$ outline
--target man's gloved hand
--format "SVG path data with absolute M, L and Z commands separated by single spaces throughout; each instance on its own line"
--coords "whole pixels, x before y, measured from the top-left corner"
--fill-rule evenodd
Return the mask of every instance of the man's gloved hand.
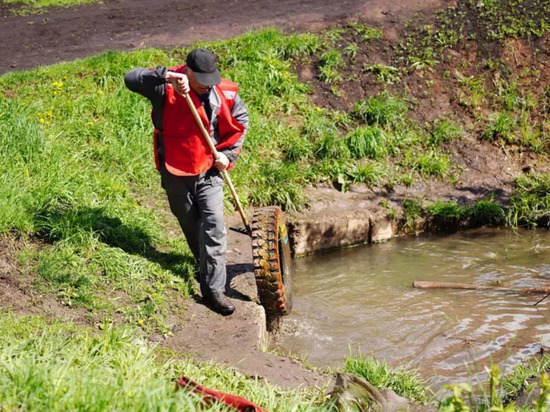
M 184 94 L 189 93 L 190 90 L 188 77 L 182 73 L 177 73 L 168 71 L 165 76 L 165 80 L 171 83 L 175 91 L 180 94 Z
M 219 171 L 221 171 L 226 170 L 229 165 L 229 160 L 225 154 L 219 152 L 219 157 L 218 159 L 214 161 L 214 167 Z

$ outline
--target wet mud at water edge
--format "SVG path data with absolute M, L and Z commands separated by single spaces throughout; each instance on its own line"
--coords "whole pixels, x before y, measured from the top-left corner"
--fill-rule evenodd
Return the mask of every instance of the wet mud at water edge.
M 283 332 L 276 344 L 279 348 L 305 357 L 310 364 L 321 367 L 341 366 L 349 353 L 372 355 L 392 366 L 416 369 L 422 378 L 427 379 L 432 390 L 437 391 L 445 384 L 485 380 L 485 367 L 496 362 L 506 374 L 515 365 L 550 346 L 550 297 L 535 305 L 545 295 L 529 295 L 499 291 L 440 289 L 426 290 L 414 289 L 411 282 L 418 280 L 496 285 L 518 288 L 550 286 L 550 231 L 516 231 L 484 229 L 445 236 L 433 236 L 395 240 L 387 243 L 360 247 L 294 261 L 294 309 L 292 314 L 284 319 Z

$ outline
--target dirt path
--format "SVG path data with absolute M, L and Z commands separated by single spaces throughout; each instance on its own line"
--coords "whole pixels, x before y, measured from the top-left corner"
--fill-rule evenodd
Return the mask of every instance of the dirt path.
M 131 50 L 150 47 L 164 48 L 187 45 L 197 41 L 210 41 L 233 37 L 251 30 L 274 26 L 287 30 L 304 30 L 317 28 L 327 24 L 359 16 L 365 17 L 372 21 L 392 25 L 403 21 L 416 12 L 439 6 L 445 2 L 441 0 L 420 0 L 401 2 L 389 2 L 382 0 L 343 0 L 336 2 L 321 0 L 284 0 L 278 1 L 260 0 L 252 2 L 241 0 L 208 0 L 201 2 L 185 0 L 129 0 L 120 2 L 106 2 L 67 9 L 55 8 L 44 14 L 23 17 L 13 16 L 8 5 L 0 3 L 0 37 L 7 40 L 0 43 L 0 73 L 16 70 L 22 70 L 85 57 L 107 50 Z

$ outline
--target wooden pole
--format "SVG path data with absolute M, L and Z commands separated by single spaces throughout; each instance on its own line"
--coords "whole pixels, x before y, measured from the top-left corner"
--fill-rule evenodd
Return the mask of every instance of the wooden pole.
M 473 290 L 487 290 L 500 291 L 513 292 L 527 294 L 550 294 L 550 288 L 521 288 L 523 289 L 495 286 L 483 285 L 479 285 L 463 283 L 441 282 L 419 281 L 413 281 L 413 288 L 426 289 L 440 289 L 447 288 Z
M 210 135 L 206 129 L 201 119 L 189 94 L 190 93 L 185 93 L 184 96 L 189 107 L 209 147 L 212 153 L 215 160 L 219 160 L 219 154 L 215 146 L 210 137 Z M 236 205 L 238 211 L 240 215 L 244 225 L 249 235 L 253 234 L 252 233 L 251 228 L 247 220 L 243 209 L 238 196 L 227 171 L 228 170 L 222 170 L 221 173 L 232 195 Z

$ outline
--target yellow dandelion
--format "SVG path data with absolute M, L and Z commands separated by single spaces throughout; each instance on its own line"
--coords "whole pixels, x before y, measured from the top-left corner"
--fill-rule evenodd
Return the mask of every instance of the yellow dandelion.
M 89 124 L 90 125 L 94 125 L 94 122 L 90 121 Z
M 45 122 L 44 118 L 41 118 L 39 119 L 40 123 L 44 123 Z
M 48 125 L 52 122 L 49 121 L 46 121 L 45 124 Z
M 100 90 L 96 93 L 98 93 L 100 95 L 104 94 L 104 92 Z
M 143 325 L 144 324 L 144 320 L 143 319 L 139 319 L 138 322 L 138 324 Z

